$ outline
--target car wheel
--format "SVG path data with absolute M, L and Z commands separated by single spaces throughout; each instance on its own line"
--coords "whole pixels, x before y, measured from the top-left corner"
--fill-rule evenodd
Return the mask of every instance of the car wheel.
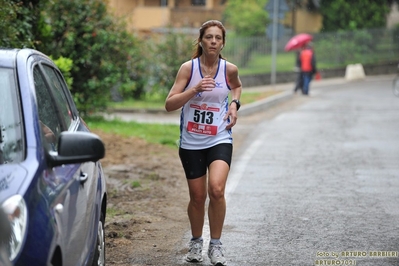
M 101 214 L 101 218 L 99 221 L 98 227 L 97 238 L 95 253 L 93 261 L 92 266 L 105 266 L 105 242 L 104 223 L 104 216 L 105 215 Z

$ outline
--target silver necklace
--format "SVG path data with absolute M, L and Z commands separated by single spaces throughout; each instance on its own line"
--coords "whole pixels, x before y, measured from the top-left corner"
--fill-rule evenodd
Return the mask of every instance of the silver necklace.
M 205 66 L 206 64 L 206 58 L 204 55 L 204 62 L 203 67 L 205 75 L 206 76 L 211 76 L 212 72 L 213 74 L 215 63 L 218 61 L 219 57 L 217 57 L 215 61 L 213 63 L 211 68 L 207 70 Z

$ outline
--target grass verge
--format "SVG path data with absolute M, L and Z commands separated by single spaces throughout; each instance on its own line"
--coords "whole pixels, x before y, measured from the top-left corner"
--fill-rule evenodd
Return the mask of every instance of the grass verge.
M 100 130 L 106 133 L 117 134 L 126 137 L 134 136 L 145 140 L 151 143 L 156 143 L 164 145 L 172 146 L 176 147 L 176 142 L 179 138 L 179 126 L 177 125 L 162 124 L 140 123 L 133 121 L 127 122 L 116 119 L 112 120 L 107 120 L 101 117 L 90 117 L 85 120 L 91 130 Z
M 161 99 L 159 97 L 153 98 L 149 97 L 143 100 L 138 100 L 130 99 L 120 102 L 115 102 L 109 103 L 109 107 L 114 110 L 123 109 L 156 109 L 163 110 L 165 102 L 166 95 L 165 98 Z M 271 90 L 256 92 L 245 92 L 244 88 L 240 100 L 242 104 L 247 104 L 269 97 L 282 91 L 276 90 Z
M 133 121 L 129 122 L 116 119 L 112 120 L 107 120 L 102 117 L 96 116 L 98 117 L 90 117 L 85 119 L 88 125 L 91 130 L 99 130 L 107 133 L 116 134 L 127 137 L 134 136 L 145 140 L 150 143 L 154 143 L 171 146 L 172 147 L 177 147 L 176 142 L 179 138 L 179 126 L 170 124 L 161 124 L 141 123 Z M 147 101 L 130 100 L 119 103 L 112 103 L 111 106 L 113 109 L 124 108 L 144 109 L 149 107 L 153 109 L 164 109 L 164 101 L 156 100 L 152 101 L 150 99 Z M 243 105 L 251 103 L 271 96 L 281 91 L 271 90 L 270 91 L 254 92 L 243 92 L 241 99 L 240 99 Z

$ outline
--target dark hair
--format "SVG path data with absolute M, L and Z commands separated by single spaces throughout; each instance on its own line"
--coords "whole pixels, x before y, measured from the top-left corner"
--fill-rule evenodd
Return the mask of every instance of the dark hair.
M 207 29 L 210 27 L 215 26 L 221 29 L 222 30 L 223 40 L 223 45 L 225 44 L 226 30 L 222 23 L 220 21 L 216 20 L 209 20 L 202 24 L 202 25 L 199 30 L 199 36 L 195 45 L 197 46 L 197 47 L 192 56 L 193 59 L 196 58 L 200 57 L 202 55 L 203 51 L 202 47 L 199 44 L 201 41 L 203 37 L 206 30 Z M 218 55 L 220 56 L 218 57 L 223 58 L 221 54 Z

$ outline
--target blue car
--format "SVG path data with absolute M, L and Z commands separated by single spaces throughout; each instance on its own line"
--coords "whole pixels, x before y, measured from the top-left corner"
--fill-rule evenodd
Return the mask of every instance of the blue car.
M 12 265 L 30 266 L 39 265 L 69 266 L 96 265 L 105 265 L 105 242 L 104 227 L 107 199 L 105 177 L 99 160 L 105 156 L 105 146 L 98 136 L 90 132 L 87 126 L 80 117 L 62 74 L 50 58 L 36 50 L 28 49 L 0 49 L 0 206 L 7 216 L 11 226 L 11 235 L 6 250 Z
M 11 266 L 11 263 L 9 259 L 8 252 L 8 243 L 11 237 L 11 226 L 6 213 L 0 207 L 0 265 L 3 266 Z

